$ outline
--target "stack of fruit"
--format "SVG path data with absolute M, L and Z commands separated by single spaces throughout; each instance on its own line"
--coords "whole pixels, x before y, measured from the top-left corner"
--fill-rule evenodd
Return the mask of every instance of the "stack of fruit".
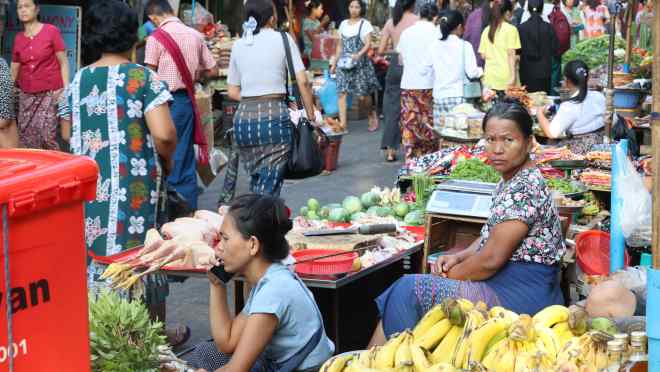
M 613 322 L 604 318 L 588 319 L 584 310 L 578 307 L 567 308 L 559 305 L 549 306 L 532 317 L 525 314 L 520 315 L 499 306 L 490 309 L 482 302 L 474 304 L 464 299 L 448 299 L 433 307 L 419 322 L 412 331 L 408 330 L 392 336 L 383 346 L 377 346 L 365 351 L 340 355 L 327 361 L 320 372 L 359 371 L 407 371 L 412 372 L 468 370 L 473 371 L 555 371 L 559 369 L 571 371 L 595 371 L 607 363 L 606 343 L 617 331 Z
M 331 222 L 342 223 L 346 222 L 363 223 L 371 217 L 386 218 L 392 218 L 402 221 L 404 225 L 417 226 L 424 224 L 424 211 L 417 208 L 416 204 L 407 202 L 402 198 L 398 189 L 382 189 L 375 187 L 370 191 L 359 196 L 349 196 L 345 198 L 341 204 L 335 203 L 321 206 L 318 200 L 313 198 L 308 200 L 307 205 L 301 208 L 300 215 L 310 220 L 327 220 Z

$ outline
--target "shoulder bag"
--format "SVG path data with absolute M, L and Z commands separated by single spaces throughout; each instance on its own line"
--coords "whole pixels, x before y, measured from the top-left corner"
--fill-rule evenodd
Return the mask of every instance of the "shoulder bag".
M 315 128 L 303 114 L 297 125 L 293 124 L 293 137 L 285 174 L 285 179 L 301 179 L 315 176 L 321 173 L 324 168 L 324 156 L 319 144 L 319 138 L 327 140 L 327 136 Z M 287 63 L 287 75 L 290 77 L 293 88 L 293 94 L 297 108 L 303 107 L 298 88 L 287 33 L 281 32 L 282 37 L 286 53 Z M 288 82 L 289 78 L 287 77 L 286 85 L 287 97 L 289 96 Z
M 352 55 L 349 54 L 344 51 L 342 56 L 338 59 L 337 64 L 337 68 L 343 70 L 351 70 L 356 67 L 357 63 L 357 61 L 353 59 Z M 359 25 L 357 37 L 361 37 L 361 31 L 364 21 L 365 20 L 362 20 Z
M 475 79 L 470 79 L 467 75 L 465 64 L 465 46 L 466 43 L 463 39 L 462 44 L 462 48 L 463 72 L 463 97 L 467 99 L 479 98 L 482 94 L 482 90 L 481 81 L 479 78 Z

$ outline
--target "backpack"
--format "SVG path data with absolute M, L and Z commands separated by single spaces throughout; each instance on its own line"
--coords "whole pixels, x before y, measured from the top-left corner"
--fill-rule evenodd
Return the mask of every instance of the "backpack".
M 559 49 L 558 51 L 560 56 L 565 52 L 570 49 L 571 43 L 571 27 L 569 22 L 566 16 L 561 10 L 559 5 L 555 5 L 553 9 L 548 18 L 555 31 L 557 38 L 559 42 Z

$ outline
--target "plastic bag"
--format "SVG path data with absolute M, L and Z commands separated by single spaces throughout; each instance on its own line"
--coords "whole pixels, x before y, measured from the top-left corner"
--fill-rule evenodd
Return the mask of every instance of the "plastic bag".
M 331 78 L 329 72 L 326 70 L 324 74 L 324 78 L 325 82 L 319 90 L 318 95 L 323 109 L 325 114 L 331 116 L 337 115 L 339 111 L 338 104 L 337 81 L 333 78 Z
M 615 146 L 616 156 L 624 161 L 619 163 L 618 178 L 618 188 L 622 201 L 620 216 L 622 231 L 627 243 L 632 246 L 646 245 L 644 240 L 648 239 L 650 245 L 650 236 L 643 232 L 649 230 L 652 223 L 652 196 L 646 189 L 644 185 L 643 178 L 637 172 L 634 166 L 623 151 L 620 146 Z M 613 169 L 613 174 L 616 174 L 615 169 Z
M 193 12 L 192 8 L 183 11 L 183 22 L 190 27 L 196 28 L 200 32 L 206 25 L 214 23 L 214 18 L 212 14 L 206 10 L 206 8 L 198 3 L 194 7 L 194 21 L 193 18 Z

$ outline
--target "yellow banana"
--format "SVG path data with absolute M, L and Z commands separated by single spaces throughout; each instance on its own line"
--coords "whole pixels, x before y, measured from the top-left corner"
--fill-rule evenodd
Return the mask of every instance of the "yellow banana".
M 550 329 L 555 333 L 555 334 L 560 342 L 561 345 L 565 344 L 573 335 L 570 329 L 568 322 L 560 322 L 556 324 Z
M 569 315 L 570 313 L 568 308 L 564 306 L 560 305 L 552 305 L 545 308 L 536 314 L 533 318 L 534 322 L 538 324 L 542 325 L 546 327 L 551 327 L 556 324 L 561 322 L 568 321 Z
M 595 350 L 595 360 L 594 364 L 597 370 L 601 370 L 607 368 L 608 364 L 608 357 L 607 352 L 606 345 L 600 344 L 601 343 L 596 343 L 594 348 Z
M 408 371 L 412 372 L 414 369 L 414 364 L 410 347 L 412 337 L 408 335 L 404 339 L 399 346 L 395 354 L 395 368 L 398 371 Z
M 505 320 L 501 318 L 492 318 L 483 324 L 472 333 L 470 337 L 470 352 L 468 358 L 468 362 L 480 362 L 485 354 L 486 349 L 492 339 L 497 335 L 506 330 L 507 324 Z
M 416 340 L 426 334 L 430 328 L 431 328 L 437 323 L 447 317 L 446 316 L 441 305 L 435 305 L 426 313 L 418 323 L 413 330 L 413 338 Z
M 374 360 L 374 367 L 378 369 L 390 368 L 394 367 L 395 354 L 398 348 L 404 339 L 410 336 L 410 332 L 405 331 L 391 338 L 381 347 Z
M 469 300 L 462 298 L 456 300 L 459 304 L 464 312 L 468 312 L 475 308 L 475 307 L 474 303 Z
M 346 366 L 347 363 L 352 360 L 354 356 L 351 354 L 346 355 L 334 357 L 325 362 L 323 366 L 321 367 L 320 372 L 342 372 Z
M 456 368 L 468 369 L 468 353 L 471 346 L 470 340 L 472 332 L 484 323 L 485 320 L 483 315 L 478 309 L 474 309 L 467 313 L 467 319 L 464 326 L 463 332 L 459 340 L 454 359 L 453 364 Z
M 560 342 L 555 334 L 551 329 L 542 326 L 536 325 L 537 343 L 538 349 L 544 351 L 554 362 L 559 351 L 560 346 Z
M 439 363 L 433 365 L 425 371 L 428 372 L 457 372 L 456 368 L 450 364 L 446 363 Z
M 452 326 L 447 334 L 436 348 L 432 354 L 431 359 L 434 364 L 439 363 L 450 363 L 452 360 L 456 346 L 461 335 L 463 330 L 462 327 Z
M 494 372 L 509 372 L 514 371 L 516 352 L 511 351 L 502 354 L 497 363 L 495 367 Z
M 357 363 L 364 367 L 371 368 L 374 356 L 373 349 L 374 348 L 360 352 L 357 358 Z
M 415 338 L 414 344 L 420 345 L 427 350 L 433 350 L 437 346 L 450 330 L 452 326 L 448 318 L 444 318 L 431 327 L 428 331 L 421 336 Z
M 410 346 L 410 350 L 414 367 L 415 372 L 424 372 L 432 366 L 428 358 L 429 356 L 427 350 L 423 348 L 419 345 L 414 345 L 414 344 Z
M 482 359 L 481 363 L 486 369 L 490 371 L 494 370 L 497 363 L 503 354 L 504 352 L 508 352 L 509 348 L 509 340 L 505 338 L 494 344 L 492 348 L 486 353 Z

